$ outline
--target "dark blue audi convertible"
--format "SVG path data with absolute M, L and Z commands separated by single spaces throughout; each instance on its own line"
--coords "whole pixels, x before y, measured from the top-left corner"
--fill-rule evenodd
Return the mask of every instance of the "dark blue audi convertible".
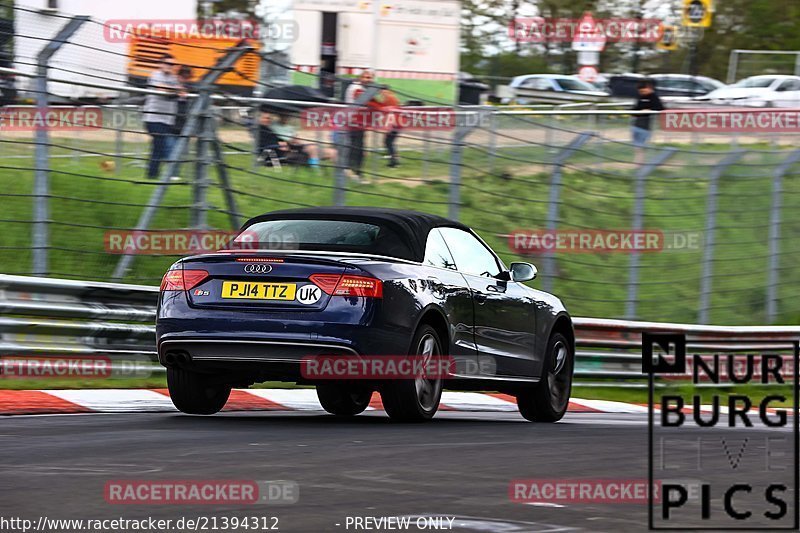
M 470 227 L 432 214 L 367 207 L 323 207 L 272 212 L 249 220 L 225 251 L 187 257 L 175 263 L 163 278 L 157 317 L 158 360 L 166 367 L 170 395 L 177 409 L 190 414 L 214 414 L 224 406 L 232 389 L 272 379 L 315 385 L 322 407 L 339 416 L 354 416 L 366 409 L 374 392 L 379 391 L 385 410 L 394 421 L 428 421 L 438 409 L 442 389 L 498 391 L 516 396 L 521 414 L 530 421 L 552 422 L 561 419 L 567 408 L 572 383 L 575 343 L 571 318 L 558 298 L 524 285 L 536 277 L 534 265 L 520 262 L 506 265 Z M 311 376 L 300 368 L 313 357 L 351 359 L 388 357 L 429 358 L 444 356 L 455 362 L 446 375 L 421 372 L 402 380 L 380 375 Z

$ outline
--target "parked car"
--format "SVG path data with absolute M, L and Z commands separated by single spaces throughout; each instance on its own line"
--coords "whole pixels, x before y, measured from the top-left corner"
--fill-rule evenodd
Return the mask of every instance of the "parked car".
M 525 105 L 536 103 L 558 103 L 576 101 L 595 101 L 609 97 L 608 93 L 597 89 L 594 85 L 583 81 L 576 76 L 541 74 L 534 74 L 514 77 L 509 85 L 515 103 Z
M 232 388 L 272 379 L 315 385 L 323 409 L 340 416 L 352 416 L 365 411 L 375 390 L 379 392 L 389 417 L 403 421 L 429 420 L 437 410 L 443 389 L 501 391 L 515 396 L 522 415 L 529 420 L 553 422 L 561 418 L 567 409 L 574 366 L 574 336 L 571 318 L 559 298 L 523 284 L 536 276 L 536 268 L 526 262 L 506 265 L 469 226 L 433 215 L 385 208 L 323 207 L 272 212 L 249 220 L 228 250 L 189 257 L 176 262 L 165 275 L 161 287 L 156 324 L 158 359 L 166 367 L 169 393 L 177 409 L 191 414 L 213 414 L 224 407 Z M 315 380 L 303 375 L 301 366 L 307 358 L 323 357 L 377 358 L 448 355 L 457 362 L 451 375 L 387 380 Z M 254 241 L 257 249 L 236 247 Z M 270 243 L 294 243 L 277 249 Z
M 609 81 L 609 89 L 613 97 L 624 98 L 634 98 L 638 97 L 637 86 L 642 80 L 649 79 L 653 81 L 657 92 L 660 97 L 676 100 L 694 98 L 705 95 L 717 89 L 726 86 L 721 82 L 712 78 L 701 76 L 694 76 L 683 74 L 655 74 L 648 76 L 637 74 L 625 74 L 611 77 Z
M 746 78 L 732 85 L 720 88 L 708 94 L 700 100 L 719 105 L 738 105 L 758 107 L 800 107 L 800 77 L 789 75 L 760 75 Z

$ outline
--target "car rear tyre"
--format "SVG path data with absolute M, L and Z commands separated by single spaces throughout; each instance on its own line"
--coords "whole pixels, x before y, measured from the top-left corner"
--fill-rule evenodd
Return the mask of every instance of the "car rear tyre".
M 369 405 L 372 395 L 372 390 L 365 389 L 351 386 L 336 384 L 321 384 L 316 387 L 319 400 L 322 406 L 328 413 L 339 416 L 353 416 L 362 413 Z
M 209 376 L 179 368 L 171 367 L 167 369 L 167 383 L 171 399 L 176 408 L 187 414 L 210 415 L 218 412 L 225 406 L 232 388 L 223 384 L 213 383 Z
M 557 332 L 552 335 L 548 343 L 544 371 L 541 380 L 528 390 L 522 392 L 517 395 L 517 402 L 519 410 L 523 417 L 530 421 L 541 422 L 555 422 L 561 419 L 566 412 L 571 392 L 574 362 L 574 355 L 571 343 L 566 338 L 563 334 Z
M 442 379 L 422 376 L 412 380 L 398 380 L 387 383 L 381 391 L 383 405 L 388 415 L 393 421 L 404 422 L 423 422 L 431 419 L 437 411 L 441 397 L 443 385 Z M 411 344 L 412 348 L 411 355 L 423 356 L 426 361 L 433 357 L 442 355 L 441 342 L 435 328 L 425 324 L 418 329 Z

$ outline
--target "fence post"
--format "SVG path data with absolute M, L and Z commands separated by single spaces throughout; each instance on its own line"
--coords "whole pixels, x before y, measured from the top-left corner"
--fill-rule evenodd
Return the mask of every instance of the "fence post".
M 423 150 L 422 173 L 422 177 L 427 179 L 428 175 L 430 157 L 429 150 L 430 134 L 430 130 L 425 129 L 423 133 Z
M 726 83 L 731 84 L 735 83 L 737 74 L 738 60 L 738 50 L 735 49 L 730 51 L 729 59 L 727 75 Z
M 489 136 L 489 149 L 488 172 L 490 175 L 494 170 L 494 164 L 497 147 L 497 130 L 498 124 L 497 113 L 490 111 Z
M 773 176 L 772 203 L 770 213 L 769 235 L 768 237 L 769 247 L 768 280 L 766 300 L 766 322 L 773 323 L 777 315 L 777 295 L 780 237 L 781 215 L 783 184 L 783 177 L 793 165 L 800 161 L 800 150 L 794 150 L 776 169 Z
M 196 145 L 195 179 L 192 186 L 193 198 L 191 212 L 190 226 L 197 229 L 207 229 L 207 214 L 208 208 L 207 199 L 208 177 L 208 168 L 211 163 L 209 145 L 213 138 L 213 131 L 211 123 L 214 119 L 210 109 L 210 98 L 208 104 L 201 112 L 202 116 L 199 121 Z M 178 154 L 181 159 L 184 153 L 188 154 L 189 151 Z
M 223 150 L 218 135 L 216 122 L 212 121 L 210 123 L 212 143 L 211 144 L 218 178 L 225 200 L 227 211 L 232 229 L 237 230 L 241 224 L 241 215 L 238 209 L 235 197 L 224 161 Z
M 123 117 L 122 122 L 123 126 L 115 131 L 115 159 L 114 172 L 116 176 L 120 176 L 121 168 L 123 164 L 123 158 L 122 153 L 124 150 L 124 138 L 123 140 L 124 131 L 128 129 L 128 113 L 125 106 L 118 105 L 116 109 L 121 117 Z
M 38 276 L 46 276 L 49 270 L 48 259 L 49 235 L 49 133 L 46 127 L 36 128 L 35 164 L 36 168 L 34 179 L 33 196 L 34 201 L 33 210 L 34 223 L 32 229 L 32 274 Z M 88 16 L 78 16 L 73 18 L 62 27 L 53 39 L 44 46 L 37 57 L 36 98 L 37 112 L 38 116 L 44 116 L 49 105 L 48 90 L 48 71 L 50 59 L 89 18 Z
M 250 130 L 253 146 L 253 151 L 251 165 L 251 169 L 257 169 L 260 163 L 259 142 L 261 111 L 261 107 L 259 103 L 253 101 L 251 109 L 251 117 Z M 263 67 L 263 60 L 262 62 L 262 69 Z
M 633 231 L 642 231 L 646 188 L 646 179 L 654 170 L 665 162 L 676 153 L 676 149 L 669 148 L 662 151 L 650 161 L 639 167 L 636 173 L 635 190 L 635 199 L 632 226 Z M 630 320 L 635 319 L 637 312 L 639 276 L 639 254 L 636 250 L 632 250 L 629 269 L 628 295 L 626 303 L 625 317 Z
M 347 191 L 347 176 L 344 171 L 347 167 L 348 160 L 350 157 L 350 136 L 346 130 L 339 130 L 334 132 L 333 136 L 336 149 L 336 167 L 333 173 L 333 205 L 339 206 L 343 206 L 345 201 L 345 194 Z
M 559 213 L 561 181 L 563 168 L 564 163 L 582 146 L 593 136 L 589 133 L 581 133 L 575 138 L 559 153 L 555 157 L 553 163 L 554 167 L 552 173 L 549 194 L 547 222 L 547 231 L 555 231 L 558 221 Z M 552 291 L 553 281 L 555 274 L 555 258 L 552 250 L 546 250 L 544 256 L 544 262 L 543 289 L 546 291 Z
M 711 172 L 707 199 L 705 233 L 703 237 L 703 252 L 699 309 L 698 320 L 700 324 L 708 323 L 709 318 L 712 284 L 716 223 L 718 192 L 718 182 L 726 170 L 743 156 L 744 152 L 739 151 L 728 154 Z
M 456 127 L 454 131 L 451 151 L 449 199 L 448 214 L 449 218 L 453 220 L 459 220 L 461 199 L 460 194 L 462 161 L 464 140 L 471 131 L 471 128 L 463 125 L 463 120 L 459 120 L 459 111 L 456 106 Z
M 159 181 L 137 223 L 135 231 L 142 231 L 148 228 L 169 186 L 170 177 L 174 175 L 179 163 L 179 159 L 185 150 L 188 143 L 189 138 L 198 133 L 198 126 L 202 115 L 211 103 L 210 89 L 223 74 L 232 68 L 235 63 L 244 55 L 253 51 L 252 47 L 248 45 L 237 45 L 229 49 L 198 83 L 198 91 L 200 95 L 188 111 L 186 123 L 177 141 L 173 147 L 165 168 L 162 171 Z M 120 259 L 112 275 L 112 279 L 119 280 L 126 274 L 133 260 L 134 256 L 130 254 L 123 254 Z

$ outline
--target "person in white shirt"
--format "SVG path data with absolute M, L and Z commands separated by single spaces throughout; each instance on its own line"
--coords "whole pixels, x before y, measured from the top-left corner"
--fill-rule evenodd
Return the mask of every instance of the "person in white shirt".
M 170 96 L 147 94 L 143 110 L 143 118 L 148 134 L 152 137 L 151 152 L 147 175 L 148 179 L 157 179 L 161 163 L 168 158 L 174 143 L 174 129 L 178 107 L 178 90 L 180 86 L 177 78 L 174 74 L 174 61 L 171 55 L 165 54 L 160 58 L 159 68 L 152 73 L 148 80 L 148 88 L 173 93 L 175 94 Z

